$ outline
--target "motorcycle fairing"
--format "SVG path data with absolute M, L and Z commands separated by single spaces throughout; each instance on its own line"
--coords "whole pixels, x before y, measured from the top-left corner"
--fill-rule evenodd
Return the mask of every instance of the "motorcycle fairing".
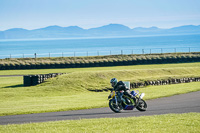
M 126 105 L 124 108 L 124 110 L 133 110 L 134 106 L 132 105 Z

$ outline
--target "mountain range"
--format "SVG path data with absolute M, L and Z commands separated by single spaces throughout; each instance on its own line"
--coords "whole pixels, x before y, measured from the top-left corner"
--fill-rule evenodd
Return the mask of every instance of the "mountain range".
M 67 38 L 86 37 L 121 37 L 126 36 L 147 35 L 160 35 L 189 34 L 200 34 L 200 25 L 197 26 L 193 25 L 186 25 L 172 28 L 168 29 L 163 29 L 156 27 L 152 27 L 148 28 L 140 27 L 134 28 L 132 29 L 124 25 L 120 24 L 108 24 L 110 25 L 105 25 L 100 27 L 87 29 L 84 29 L 80 27 L 76 26 L 63 27 L 57 26 L 48 26 L 48 27 L 31 30 L 29 30 L 21 28 L 14 28 L 3 31 L 0 31 L 0 39 L 24 39 L 45 38 Z

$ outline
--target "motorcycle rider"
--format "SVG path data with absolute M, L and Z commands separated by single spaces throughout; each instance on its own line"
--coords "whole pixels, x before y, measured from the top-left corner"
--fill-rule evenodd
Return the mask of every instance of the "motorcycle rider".
M 121 102 L 123 94 L 128 96 L 134 100 L 135 103 L 135 99 L 134 96 L 130 94 L 130 89 L 126 87 L 126 85 L 121 81 L 117 82 L 119 81 L 115 78 L 112 78 L 110 81 L 111 85 L 116 92 L 117 90 L 117 94 L 119 98 L 120 103 Z M 123 93 L 119 92 L 121 91 L 125 91 Z

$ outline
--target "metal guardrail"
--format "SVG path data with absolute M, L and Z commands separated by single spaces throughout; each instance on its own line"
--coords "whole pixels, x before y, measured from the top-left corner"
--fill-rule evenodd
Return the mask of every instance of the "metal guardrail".
M 46 53 L 41 53 L 23 54 L 25 53 L 19 54 L 11 54 L 5 55 L 0 54 L 0 59 L 9 58 L 32 58 L 49 57 L 71 57 L 88 56 L 95 56 L 112 55 L 119 55 L 136 54 L 154 54 L 158 53 L 159 54 L 166 53 L 170 53 L 187 52 L 198 52 L 200 51 L 200 47 L 178 47 L 174 48 L 160 48 L 142 49 L 131 49 L 107 50 L 88 51 L 83 51 L 65 52 L 60 52 L 54 53 L 50 52 Z

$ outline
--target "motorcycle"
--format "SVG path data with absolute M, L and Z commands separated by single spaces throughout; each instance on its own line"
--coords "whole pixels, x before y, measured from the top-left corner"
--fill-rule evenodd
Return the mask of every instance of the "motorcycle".
M 145 94 L 143 93 L 139 94 L 139 91 L 131 91 L 131 95 L 135 96 L 134 97 L 134 99 L 133 99 L 126 95 L 123 95 L 123 92 L 119 92 L 122 94 L 121 99 L 121 101 L 119 97 L 120 96 L 118 96 L 116 91 L 111 91 L 111 94 L 108 96 L 109 104 L 110 109 L 116 113 L 120 113 L 123 110 L 133 110 L 135 108 L 140 111 L 146 111 L 147 107 L 147 103 L 141 98 L 143 98 Z

